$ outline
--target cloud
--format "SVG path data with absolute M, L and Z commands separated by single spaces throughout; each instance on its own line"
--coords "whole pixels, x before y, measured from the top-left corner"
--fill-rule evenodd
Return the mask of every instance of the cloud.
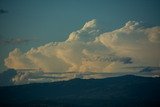
M 145 67 L 139 72 L 151 72 L 156 71 L 160 71 L 160 67 L 155 67 L 147 66 L 149 67 Z
M 96 39 L 102 43 L 107 47 L 112 49 L 115 53 L 116 55 L 125 56 L 131 57 L 133 59 L 134 63 L 137 63 L 145 65 L 159 66 L 160 61 L 160 57 L 159 55 L 160 53 L 159 49 L 160 47 L 159 41 L 160 32 L 159 34 L 160 27 L 146 28 L 145 28 L 137 23 L 139 22 L 130 21 L 128 22 L 127 22 L 125 26 L 119 29 L 115 30 L 114 31 L 105 33 L 96 38 Z
M 113 75 L 130 74 L 139 72 L 142 69 L 133 70 L 135 69 L 123 69 L 136 66 L 159 66 L 160 62 L 160 50 L 159 52 L 160 44 L 159 40 L 160 32 L 159 34 L 160 28 L 159 26 L 156 27 L 146 28 L 139 23 L 134 21 L 129 21 L 122 27 L 118 29 L 114 30 L 110 32 L 105 32 L 101 30 L 104 29 L 99 26 L 94 18 L 93 20 L 89 21 L 79 30 L 75 31 L 71 33 L 66 41 L 62 42 L 52 42 L 42 46 L 36 48 L 32 48 L 24 53 L 19 49 L 15 49 L 9 53 L 9 56 L 5 60 L 5 64 L 8 68 L 23 69 L 40 69 L 44 73 L 36 77 L 36 71 L 29 72 L 29 75 L 26 71 L 22 73 L 21 72 L 15 77 L 14 81 L 18 82 L 19 81 L 25 80 L 24 84 L 29 81 L 31 82 L 36 81 L 53 81 L 66 80 L 71 79 L 76 77 L 87 78 L 99 78 L 106 77 L 111 74 Z M 52 78 L 47 78 L 49 75 L 47 74 L 53 74 Z M 34 78 L 29 78 L 34 74 L 35 72 Z M 60 72 L 60 75 L 55 73 Z M 58 77 L 54 77 L 55 74 Z
M 32 40 L 27 39 L 17 38 L 5 39 L 1 38 L 0 41 L 0 45 L 16 45 L 25 44 L 31 41 Z
M 3 9 L 0 9 L 0 14 L 4 14 L 8 13 L 8 11 Z
M 34 79 L 36 79 L 40 77 L 42 74 L 43 76 L 43 72 L 39 71 L 36 71 L 28 69 L 27 71 L 20 70 L 16 70 L 17 72 L 16 77 L 15 75 L 12 79 L 13 83 L 17 85 L 18 84 L 26 84 L 31 83 L 33 82 L 29 80 Z
M 146 32 L 148 35 L 148 39 L 152 42 L 156 43 L 160 43 L 160 28 L 158 27 L 154 27 L 150 29 L 145 30 L 147 31 Z
M 13 69 L 9 69 L 7 70 L 2 73 L 0 73 L 0 86 L 7 86 L 12 85 L 15 83 L 12 81 L 12 77 L 13 78 L 17 75 L 17 71 Z

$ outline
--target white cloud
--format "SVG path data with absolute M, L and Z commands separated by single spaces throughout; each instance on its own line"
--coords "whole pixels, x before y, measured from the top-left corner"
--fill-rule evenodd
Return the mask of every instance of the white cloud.
M 145 30 L 147 31 L 146 32 L 148 35 L 148 39 L 152 42 L 156 43 L 160 43 L 160 27 L 154 27 L 150 29 Z
M 127 22 L 124 27 L 115 30 L 110 32 L 102 32 L 97 23 L 95 19 L 88 22 L 79 30 L 72 32 L 67 40 L 63 42 L 52 42 L 40 47 L 30 49 L 28 52 L 24 53 L 17 49 L 13 50 L 5 60 L 5 64 L 8 68 L 23 69 L 23 68 L 30 69 L 38 69 L 40 68 L 43 72 L 40 77 L 35 78 L 30 78 L 30 74 L 24 73 L 19 73 L 14 79 L 18 84 L 18 81 L 27 80 L 25 83 L 28 81 L 46 81 L 67 80 L 78 76 L 75 75 L 80 75 L 80 77 L 87 78 L 105 77 L 108 76 L 103 74 L 98 76 L 98 74 L 93 76 L 94 73 L 114 73 L 115 75 L 119 74 L 128 73 L 135 73 L 138 71 L 134 69 L 123 69 L 135 66 L 159 66 L 160 60 L 160 41 L 159 37 L 160 35 L 160 27 L 156 27 L 146 28 L 140 25 L 138 22 L 132 21 Z M 49 76 L 43 76 L 49 73 L 56 73 L 59 72 L 61 73 L 53 80 L 52 78 L 46 78 Z M 86 77 L 86 73 L 90 72 Z M 30 73 L 34 74 L 36 71 Z M 23 77 L 20 76 L 23 75 Z
M 87 42 L 92 41 L 96 38 L 95 37 L 99 36 L 100 33 L 102 33 L 101 30 L 101 28 L 99 28 L 95 19 L 92 20 L 88 22 L 86 22 L 86 24 L 79 30 L 75 31 L 70 34 L 68 39 L 66 40 L 71 42 L 76 41 L 80 41 Z
M 134 22 L 129 21 L 125 26 L 119 29 L 115 30 L 114 31 L 105 33 L 96 38 L 97 40 L 98 41 L 99 41 L 107 47 L 112 49 L 115 53 L 116 55 L 125 56 L 131 57 L 134 61 L 136 63 L 142 64 L 143 65 L 147 65 L 158 66 L 160 62 L 160 58 L 159 54 L 160 54 L 159 48 L 160 48 L 159 40 L 160 32 L 159 34 L 160 27 L 152 28 L 145 28 L 141 26 L 136 22 L 132 21 Z M 153 43 L 153 39 L 154 37 L 154 41 Z M 152 41 L 151 39 L 152 37 Z

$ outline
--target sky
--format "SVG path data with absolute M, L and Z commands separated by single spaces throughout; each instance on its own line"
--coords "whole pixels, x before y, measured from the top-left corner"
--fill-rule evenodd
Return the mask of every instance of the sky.
M 113 74 L 134 73 L 146 71 L 153 75 L 154 74 L 159 75 L 160 57 L 159 58 L 160 40 L 160 0 L 13 0 L 15 1 L 7 0 L 1 0 L 0 3 L 0 72 L 2 72 L 9 68 L 13 68 L 19 70 L 17 74 L 13 79 L 17 84 L 32 81 L 49 81 L 53 80 L 49 76 L 53 77 L 53 73 L 56 73 L 62 76 L 56 80 L 61 80 L 61 78 L 69 79 L 76 77 L 89 78 L 94 77 L 96 78 L 105 77 Z M 35 71 L 38 69 L 43 72 Z M 149 72 L 154 71 L 153 73 Z M 104 74 L 109 73 L 111 74 Z

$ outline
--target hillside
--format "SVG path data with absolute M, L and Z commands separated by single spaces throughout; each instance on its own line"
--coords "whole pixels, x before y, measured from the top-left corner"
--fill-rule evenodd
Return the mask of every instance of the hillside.
M 1 107 L 5 106 L 11 106 L 9 107 L 15 106 L 17 107 L 22 106 L 33 107 L 37 106 L 44 107 L 125 107 L 156 107 L 160 106 L 160 78 L 156 78 L 142 77 L 130 75 L 125 75 L 127 76 L 114 77 L 102 79 L 90 79 L 86 80 L 82 79 L 75 79 L 67 81 L 58 82 L 50 83 L 40 83 L 14 86 L 0 87 L 0 105 Z

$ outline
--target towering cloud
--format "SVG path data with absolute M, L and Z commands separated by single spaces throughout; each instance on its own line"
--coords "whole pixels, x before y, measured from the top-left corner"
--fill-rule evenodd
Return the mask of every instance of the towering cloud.
M 139 69 L 130 69 L 136 66 L 159 66 L 160 62 L 160 29 L 159 25 L 156 27 L 146 28 L 140 25 L 138 22 L 132 21 L 127 22 L 124 27 L 115 30 L 110 32 L 103 32 L 97 24 L 95 19 L 88 22 L 79 30 L 75 31 L 71 33 L 66 41 L 62 42 L 52 42 L 40 47 L 36 48 L 31 48 L 28 52 L 24 53 L 19 49 L 16 49 L 9 53 L 9 57 L 5 59 L 5 64 L 8 68 L 23 69 L 40 69 L 44 72 L 41 75 L 42 80 L 48 76 L 48 74 L 57 74 L 59 77 L 53 80 L 64 80 L 73 78 L 79 76 L 83 78 L 88 78 L 92 77 L 95 78 L 99 78 L 108 76 L 100 73 L 112 73 L 116 74 L 129 73 L 135 73 L 141 70 Z M 25 73 L 20 73 L 15 77 L 17 78 L 22 75 L 25 75 L 25 80 L 32 80 L 36 78 L 38 80 L 39 78 L 35 76 L 31 79 L 29 75 Z M 34 74 L 37 72 L 35 71 L 28 71 L 29 73 Z M 23 81 L 19 79 L 14 79 L 15 82 Z

